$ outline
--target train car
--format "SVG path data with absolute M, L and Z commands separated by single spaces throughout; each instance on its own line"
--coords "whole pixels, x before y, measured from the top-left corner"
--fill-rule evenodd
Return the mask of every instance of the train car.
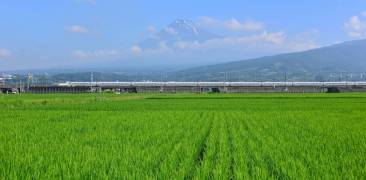
M 89 86 L 98 87 L 333 87 L 342 86 L 340 87 L 349 86 L 366 86 L 366 82 L 67 82 L 63 83 L 60 83 L 56 86 L 65 87 L 91 87 Z

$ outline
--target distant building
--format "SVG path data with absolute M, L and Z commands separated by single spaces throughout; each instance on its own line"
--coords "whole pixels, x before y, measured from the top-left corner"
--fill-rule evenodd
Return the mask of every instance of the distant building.
M 6 86 L 5 85 L 5 79 L 4 78 L 0 78 L 0 87 Z
M 13 77 L 13 75 L 9 74 L 2 74 L 1 76 L 0 74 L 0 78 L 2 78 L 6 80 L 7 79 L 12 79 Z

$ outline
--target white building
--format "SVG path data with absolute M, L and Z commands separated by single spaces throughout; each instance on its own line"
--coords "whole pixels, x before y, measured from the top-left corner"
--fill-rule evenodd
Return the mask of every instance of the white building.
M 0 77 L 0 87 L 5 85 L 5 79 Z

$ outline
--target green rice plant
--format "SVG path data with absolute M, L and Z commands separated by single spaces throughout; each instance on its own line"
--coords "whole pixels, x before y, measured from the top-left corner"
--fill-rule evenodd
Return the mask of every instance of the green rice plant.
M 137 94 L 124 95 L 106 94 L 90 94 L 0 95 L 0 179 L 366 179 L 366 94 L 351 93 L 349 94 Z

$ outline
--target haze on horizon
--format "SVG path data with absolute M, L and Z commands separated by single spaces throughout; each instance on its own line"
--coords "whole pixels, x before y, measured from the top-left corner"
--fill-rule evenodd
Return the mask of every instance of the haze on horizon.
M 171 68 L 219 63 L 290 52 L 302 51 L 346 41 L 366 38 L 366 0 L 343 1 L 339 0 L 328 0 L 320 1 L 312 0 L 300 2 L 287 0 L 279 1 L 267 1 L 263 0 L 253 1 L 232 0 L 228 1 L 189 0 L 181 1 L 168 1 L 158 0 L 154 1 L 140 0 L 112 1 L 90 0 L 34 1 L 6 0 L 0 3 L 0 16 L 4 18 L 0 22 L 0 71 L 23 69 L 41 69 L 95 67 L 134 67 Z

